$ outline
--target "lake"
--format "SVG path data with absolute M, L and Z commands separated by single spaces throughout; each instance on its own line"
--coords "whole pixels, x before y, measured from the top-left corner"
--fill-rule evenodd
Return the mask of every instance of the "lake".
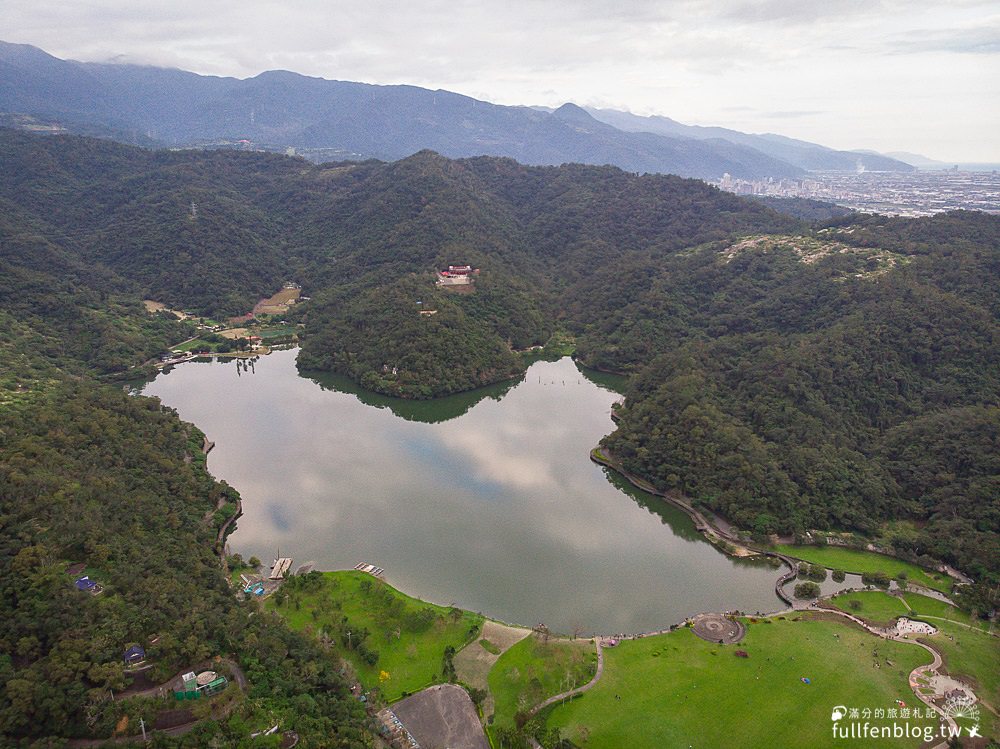
M 279 554 L 326 569 L 350 568 L 363 561 L 385 568 L 386 580 L 406 593 L 441 604 L 461 606 L 507 622 L 530 625 L 543 622 L 556 632 L 640 632 L 660 629 L 701 611 L 772 611 L 782 607 L 772 590 L 779 572 L 764 562 L 731 559 L 704 540 L 684 513 L 658 498 L 636 489 L 588 459 L 590 450 L 614 428 L 609 407 L 622 396 L 614 391 L 614 379 L 580 370 L 570 358 L 533 363 L 522 380 L 434 401 L 408 402 L 367 393 L 340 377 L 300 375 L 295 366 L 296 350 L 276 351 L 250 365 L 224 360 L 186 363 L 160 375 L 142 389 L 200 427 L 216 445 L 208 460 L 212 474 L 236 487 L 243 497 L 244 513 L 229 540 L 230 550 L 268 562 Z

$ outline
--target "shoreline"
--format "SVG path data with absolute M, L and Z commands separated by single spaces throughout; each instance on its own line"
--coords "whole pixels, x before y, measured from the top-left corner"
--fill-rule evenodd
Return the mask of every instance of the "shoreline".
M 616 472 L 636 488 L 664 500 L 683 512 L 691 519 L 696 529 L 710 543 L 726 555 L 734 558 L 770 557 L 779 561 L 778 569 L 783 566 L 787 569 L 780 574 L 774 582 L 773 591 L 776 598 L 789 609 L 796 610 L 796 602 L 783 587 L 796 578 L 801 560 L 779 551 L 761 548 L 744 540 L 728 528 L 717 524 L 705 513 L 694 507 L 692 503 L 675 494 L 659 490 L 648 481 L 625 470 L 611 453 L 597 446 L 589 454 L 591 461 Z M 230 571 L 226 562 L 227 537 L 243 513 L 242 497 L 236 500 L 236 512 L 221 525 L 218 531 L 215 546 L 222 567 L 228 579 Z M 641 637 L 664 633 L 683 625 L 694 616 L 704 612 L 695 612 L 684 616 L 678 623 L 656 627 L 648 631 L 632 633 L 630 637 Z M 216 445 L 205 436 L 202 449 L 206 456 Z M 482 612 L 478 612 L 485 617 L 508 626 L 531 626 L 503 621 Z M 756 612 L 760 616 L 771 616 L 789 610 L 776 607 L 774 611 Z M 620 636 L 621 633 L 609 634 L 594 631 L 593 637 Z M 319 572 L 337 572 L 343 570 L 323 570 Z
M 685 512 L 694 521 L 696 528 L 707 540 L 729 556 L 768 556 L 779 559 L 792 570 L 780 578 L 775 587 L 776 595 L 790 605 L 794 604 L 780 588 L 796 576 L 799 563 L 808 561 L 793 557 L 785 553 L 763 548 L 745 541 L 725 530 L 715 525 L 701 512 L 684 500 L 656 489 L 651 483 L 626 471 L 614 458 L 611 454 L 597 446 L 590 453 L 591 460 L 596 463 L 614 471 L 635 487 L 660 498 Z M 954 605 L 950 596 L 933 589 L 910 582 L 908 586 L 925 591 L 932 596 L 941 596 L 945 601 Z M 956 584 L 962 584 L 967 577 L 957 569 L 958 577 L 949 570 L 935 570 L 946 575 Z M 857 549 L 863 552 L 882 556 L 910 564 L 914 563 L 892 554 L 864 549 Z M 730 547 L 748 552 L 748 554 L 735 553 Z

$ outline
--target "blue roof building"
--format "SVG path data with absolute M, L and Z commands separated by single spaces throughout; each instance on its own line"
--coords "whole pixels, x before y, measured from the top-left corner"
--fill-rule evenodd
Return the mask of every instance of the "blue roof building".
M 145 651 L 141 646 L 135 645 L 124 652 L 123 659 L 126 664 L 133 664 L 141 662 L 145 659 Z
M 79 591 L 90 592 L 96 587 L 96 583 L 87 576 L 83 576 L 75 581 L 75 586 Z

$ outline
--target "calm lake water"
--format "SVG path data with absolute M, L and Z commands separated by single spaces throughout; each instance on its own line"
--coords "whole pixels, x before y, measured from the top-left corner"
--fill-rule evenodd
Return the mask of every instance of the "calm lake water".
M 279 552 L 299 564 L 315 560 L 318 569 L 350 568 L 362 560 L 385 568 L 387 581 L 413 596 L 482 612 L 504 621 L 532 625 L 542 621 L 555 631 L 638 632 L 659 629 L 701 611 L 780 609 L 772 588 L 778 572 L 765 563 L 729 559 L 701 538 L 686 515 L 657 498 L 635 489 L 589 460 L 589 452 L 612 427 L 610 405 L 621 397 L 610 388 L 610 379 L 580 371 L 571 359 L 535 362 L 521 381 L 430 402 L 406 402 L 365 393 L 338 377 L 300 377 L 295 365 L 296 351 L 288 349 L 260 358 L 249 372 L 233 361 L 187 363 L 157 377 L 143 389 L 200 427 L 216 445 L 208 460 L 211 472 L 240 490 L 245 510 L 230 541 L 231 550 L 269 562 Z

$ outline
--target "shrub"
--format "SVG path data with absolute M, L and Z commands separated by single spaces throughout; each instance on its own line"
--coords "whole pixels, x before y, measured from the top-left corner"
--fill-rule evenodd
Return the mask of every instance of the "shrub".
M 818 582 L 824 581 L 827 576 L 827 572 L 825 568 L 820 565 L 807 565 L 807 577 L 811 580 Z
M 796 585 L 794 589 L 794 594 L 796 598 L 805 599 L 817 598 L 820 594 L 821 590 L 818 584 L 814 582 L 808 581 Z
M 891 579 L 888 574 L 882 571 L 866 572 L 862 576 L 862 582 L 867 585 L 874 585 L 880 587 L 888 587 L 890 583 Z

